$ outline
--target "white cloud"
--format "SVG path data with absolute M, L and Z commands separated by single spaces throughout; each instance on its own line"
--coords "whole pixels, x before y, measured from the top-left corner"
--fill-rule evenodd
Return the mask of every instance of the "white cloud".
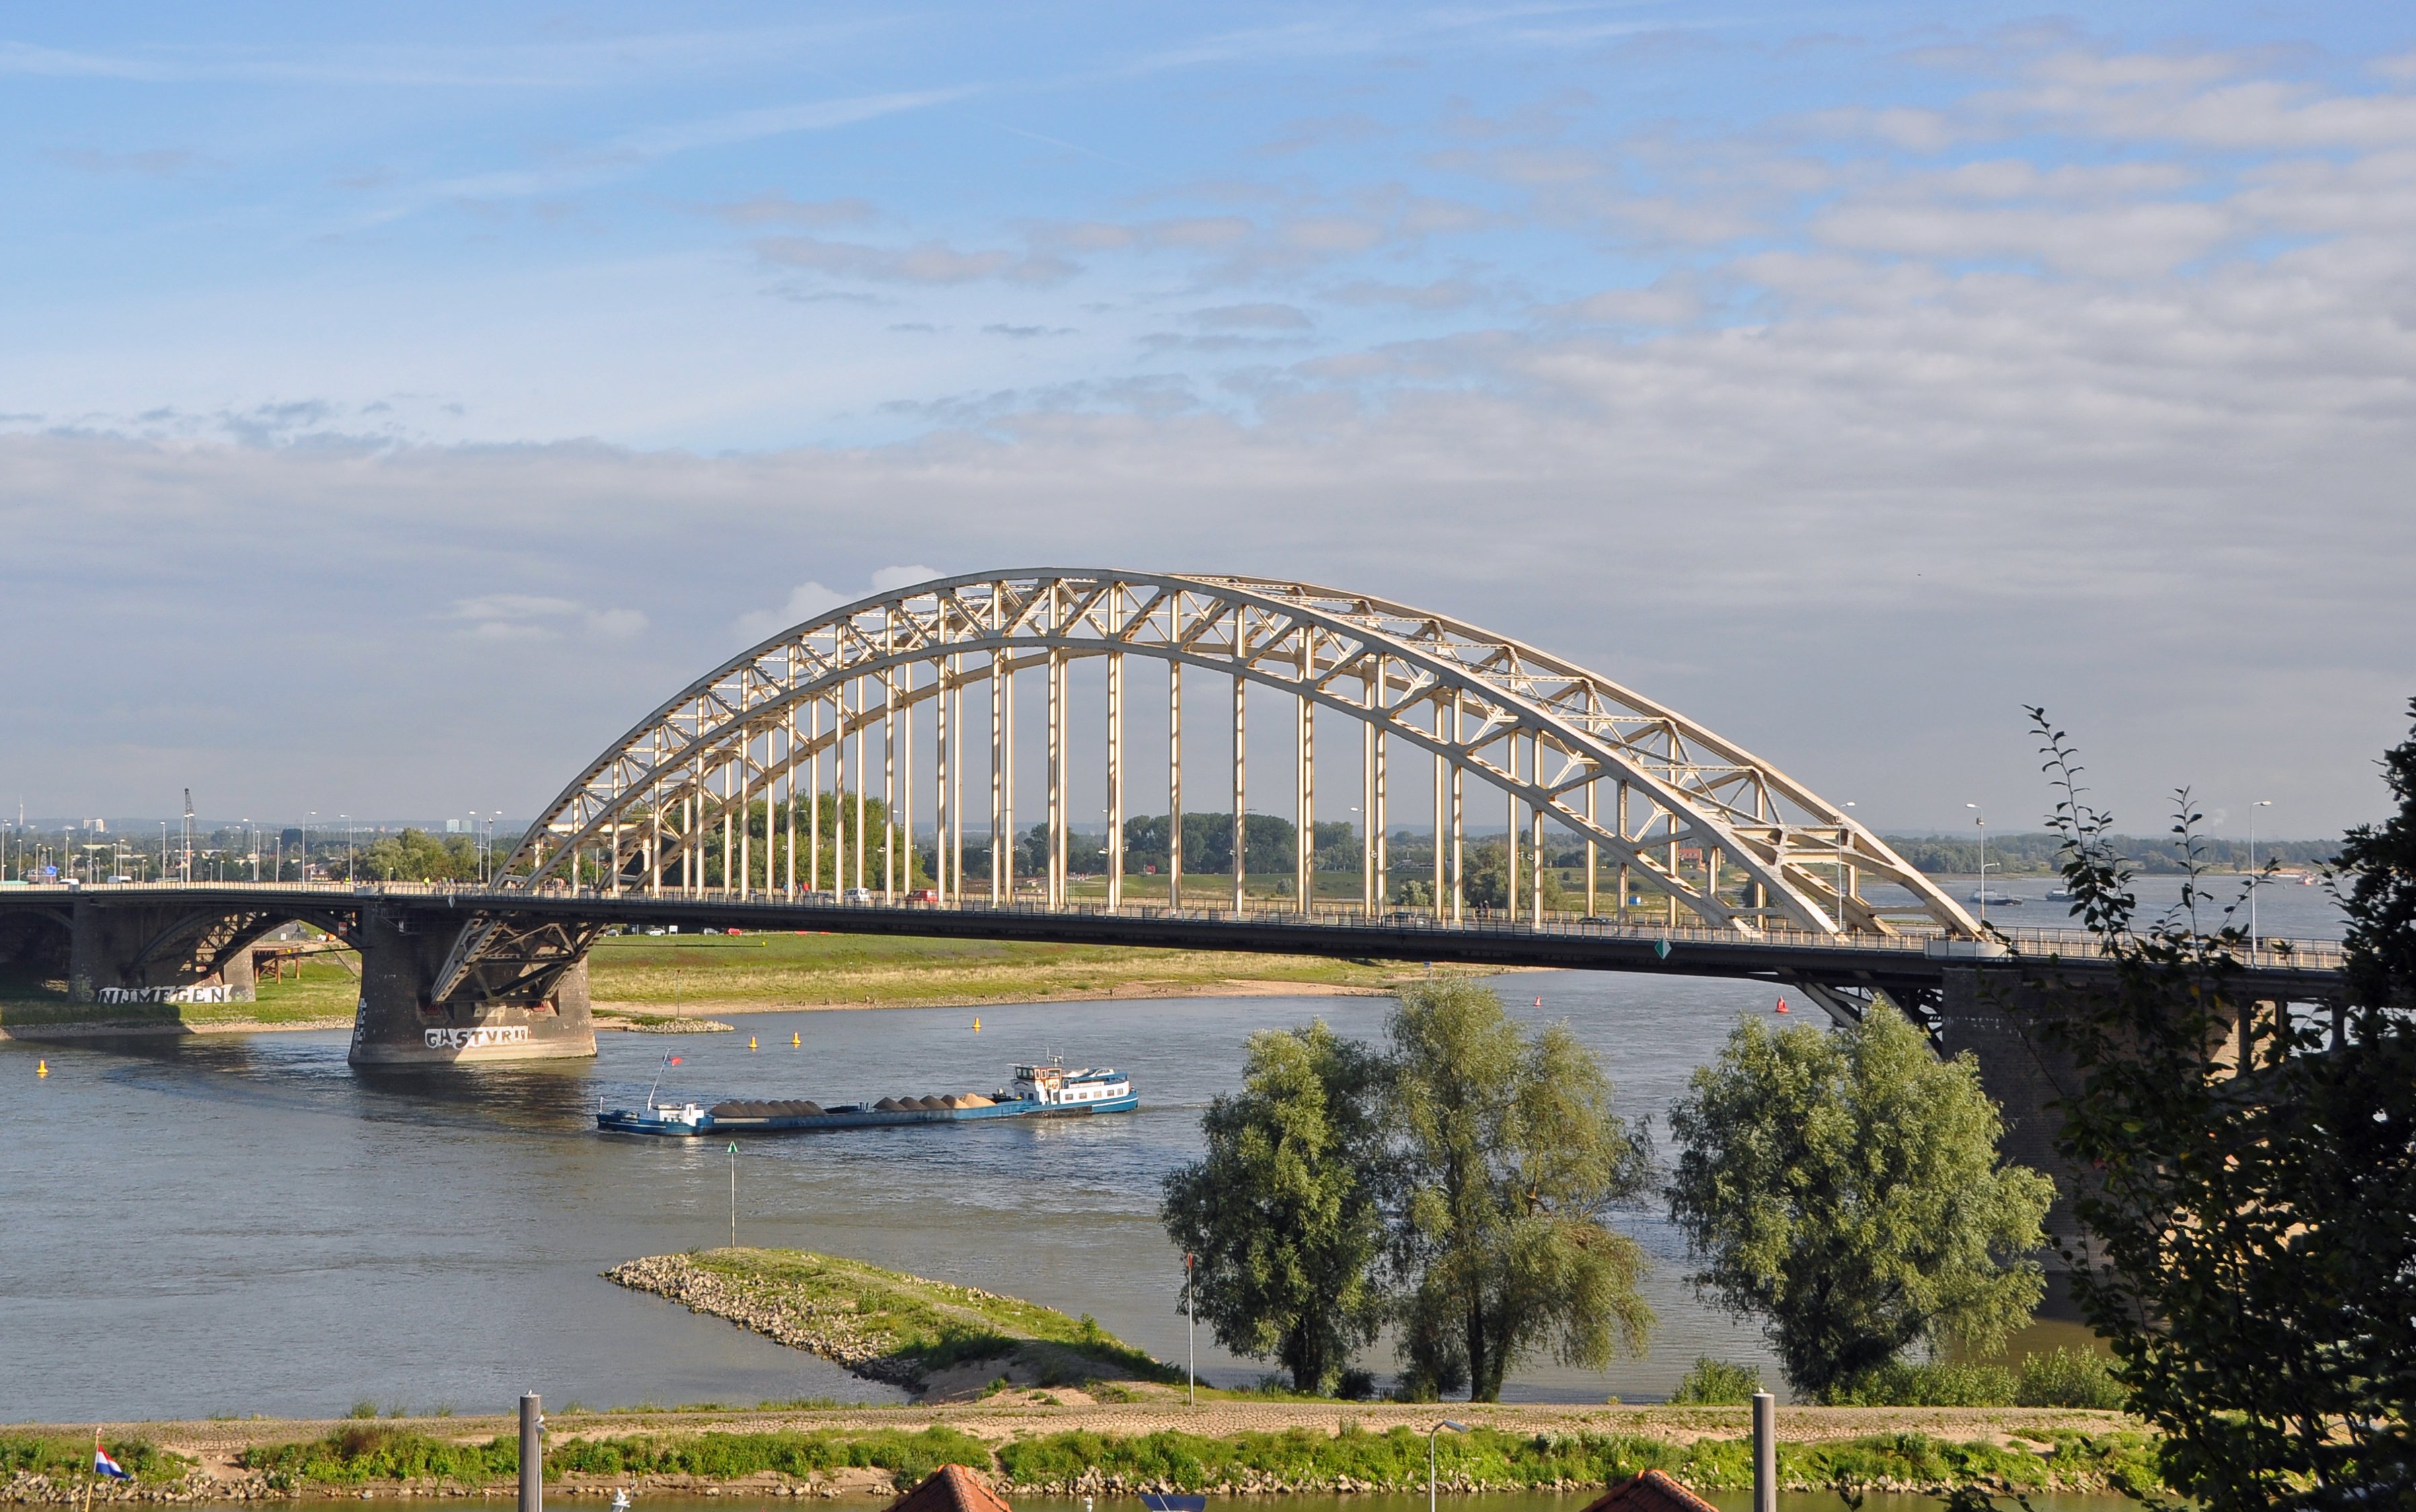
M 882 567 L 871 573 L 865 592 L 843 593 L 812 580 L 793 587 L 778 609 L 751 612 L 732 622 L 733 634 L 747 644 L 758 643 L 793 627 L 817 618 L 845 603 L 934 579 L 944 575 L 936 569 L 917 565 Z
M 732 622 L 732 630 L 738 639 L 750 644 L 769 639 L 776 633 L 820 616 L 825 612 L 850 600 L 848 597 L 815 581 L 809 581 L 793 587 L 781 608 L 751 612 Z
M 611 609 L 589 612 L 586 616 L 586 624 L 590 633 L 601 639 L 625 641 L 633 639 L 645 632 L 649 626 L 648 618 L 642 612 L 632 609 Z
M 889 248 L 802 236 L 760 238 L 753 246 L 759 256 L 770 264 L 806 269 L 835 277 L 900 284 L 949 285 L 994 279 L 1021 285 L 1061 282 L 1080 270 L 1076 265 L 1049 254 L 989 249 L 964 251 L 934 239 L 905 248 Z
M 595 638 L 615 641 L 632 640 L 648 629 L 648 617 L 641 611 L 620 608 L 595 610 L 565 597 L 500 592 L 455 601 L 451 617 L 464 622 L 465 633 L 483 641 L 508 642 L 550 641 L 561 638 L 567 627 L 575 623 Z

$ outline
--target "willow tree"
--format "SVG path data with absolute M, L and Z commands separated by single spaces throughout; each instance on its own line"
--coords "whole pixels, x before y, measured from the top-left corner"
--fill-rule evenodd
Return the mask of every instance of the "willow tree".
M 1395 1254 L 1409 1285 L 1400 1331 L 1407 1388 L 1430 1394 L 1466 1383 L 1472 1401 L 1497 1401 L 1507 1370 L 1545 1351 L 1564 1365 L 1601 1369 L 1620 1349 L 1640 1353 L 1653 1316 L 1636 1290 L 1646 1263 L 1638 1245 L 1608 1224 L 1611 1207 L 1647 1190 L 1652 1162 L 1610 1107 L 1612 1089 L 1596 1060 L 1562 1023 L 1524 1034 L 1491 990 L 1466 981 L 1437 981 L 1405 990 L 1390 1022 L 1392 1116 L 1401 1195 Z
M 2048 1177 L 1999 1159 L 2001 1121 L 1970 1054 L 1940 1062 L 1913 1025 L 1882 1003 L 1848 1031 L 1803 1025 L 1774 1035 L 1758 1019 L 1740 1023 L 1715 1065 L 1699 1069 L 1669 1118 L 1679 1155 L 1669 1193 L 1673 1217 L 1686 1235 L 1696 1285 L 1735 1312 L 1760 1316 L 1789 1383 L 1814 1399 L 1914 1346 L 1957 1342 L 1990 1349 L 2031 1317 L 2045 1288 L 2040 1265 L 2020 1256 L 2044 1245 L 2041 1224 L 2055 1193 Z
M 1236 1354 L 1277 1361 L 1289 1371 L 1297 1391 L 1322 1395 L 1335 1387 L 1353 1351 L 1375 1338 L 1386 1304 L 1376 1269 L 1384 1247 L 1382 1140 L 1378 1119 L 1382 1068 L 1364 1044 L 1338 1037 L 1320 1021 L 1300 1030 L 1262 1032 L 1251 1036 L 1243 1092 L 1214 1099 L 1203 1119 L 1206 1157 L 1166 1176 L 1161 1217 L 1173 1242 L 1195 1257 L 1194 1305 L 1220 1344 Z

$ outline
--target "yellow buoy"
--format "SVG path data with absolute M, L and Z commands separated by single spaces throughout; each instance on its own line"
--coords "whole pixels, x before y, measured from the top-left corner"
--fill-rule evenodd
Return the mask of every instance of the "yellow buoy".
M 793 1032 L 792 1041 L 793 1047 L 801 1045 L 801 1040 L 800 1036 L 796 1033 Z
M 750 1036 L 749 1043 L 749 1047 L 750 1051 L 754 1051 L 758 1048 L 755 1036 Z
M 47 1078 L 48 1074 L 47 1063 L 44 1059 L 38 1062 L 38 1078 Z
M 981 1028 L 981 1020 L 976 1016 L 973 1021 L 973 1030 L 976 1033 L 980 1032 Z

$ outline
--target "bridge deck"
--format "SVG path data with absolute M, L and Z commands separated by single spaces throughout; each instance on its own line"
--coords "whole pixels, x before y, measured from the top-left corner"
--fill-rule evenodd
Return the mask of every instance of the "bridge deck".
M 588 889 L 520 890 L 437 885 L 169 884 L 9 888 L 8 898 L 171 900 L 199 908 L 257 908 L 273 897 L 324 912 L 370 902 L 474 914 L 504 913 L 606 926 L 677 925 L 685 929 L 808 930 L 849 933 L 1014 940 L 1746 977 L 1779 981 L 1933 985 L 1948 971 L 2007 957 L 2003 948 L 1925 933 L 1844 935 L 1640 924 L 1548 914 L 1540 923 L 1496 915 L 1453 922 L 1422 910 L 1396 909 L 1370 917 L 1354 906 L 1169 907 L 1156 905 L 843 902 L 827 895 L 598 893 Z M 2329 998 L 2338 990 L 2342 957 L 2336 944 L 2316 942 L 2240 953 L 2247 979 L 2285 996 Z M 2097 939 L 2081 930 L 2021 930 L 2000 933 L 2016 959 L 2033 965 L 2054 958 L 2066 969 L 2086 971 L 2106 955 Z

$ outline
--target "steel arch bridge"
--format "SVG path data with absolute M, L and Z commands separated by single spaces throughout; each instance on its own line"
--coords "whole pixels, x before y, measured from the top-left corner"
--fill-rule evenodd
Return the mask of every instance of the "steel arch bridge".
M 1623 902 L 1638 881 L 1665 896 L 1668 910 L 1749 940 L 1776 930 L 1825 936 L 1896 933 L 1893 914 L 1930 933 L 1974 941 L 1981 931 L 1962 909 L 1850 815 L 1749 752 L 1669 708 L 1571 662 L 1460 621 L 1383 599 L 1291 580 L 1041 567 L 946 577 L 860 600 L 783 631 L 695 681 L 600 754 L 550 804 L 503 868 L 506 892 L 595 885 L 609 896 L 702 894 L 704 853 L 717 839 L 730 891 L 791 896 L 823 877 L 823 764 L 835 795 L 853 787 L 853 811 L 838 813 L 831 842 L 841 885 L 895 901 L 904 882 L 887 817 L 868 848 L 866 794 L 876 784 L 898 834 L 916 834 L 915 713 L 929 709 L 940 904 L 1000 904 L 1014 898 L 1017 689 L 1039 674 L 1046 728 L 1045 903 L 1067 909 L 1070 664 L 1104 659 L 1109 910 L 1123 907 L 1128 659 L 1142 658 L 1166 668 L 1170 906 L 1244 910 L 1247 692 L 1254 685 L 1292 700 L 1295 908 L 1311 908 L 1319 710 L 1356 722 L 1364 916 L 1397 907 L 1389 856 L 1388 767 L 1397 749 L 1432 763 L 1432 915 L 1457 923 L 1466 906 L 1470 779 L 1504 805 L 1510 912 L 1543 918 L 1543 888 L 1520 875 L 1521 851 L 1539 859 L 1547 823 L 1584 840 L 1588 915 L 1608 865 Z M 537 990 L 585 954 L 594 928 L 491 912 L 464 931 L 437 974 L 435 1000 Z M 1232 874 L 1212 885 L 1185 876 L 1183 846 L 1185 673 L 1231 680 L 1209 718 L 1230 729 Z M 758 800 L 789 816 L 785 838 L 768 822 L 759 857 L 746 817 Z M 1860 896 L 1871 880 L 1904 888 L 1914 906 L 1882 913 Z M 976 876 L 963 866 L 968 827 L 989 854 Z

